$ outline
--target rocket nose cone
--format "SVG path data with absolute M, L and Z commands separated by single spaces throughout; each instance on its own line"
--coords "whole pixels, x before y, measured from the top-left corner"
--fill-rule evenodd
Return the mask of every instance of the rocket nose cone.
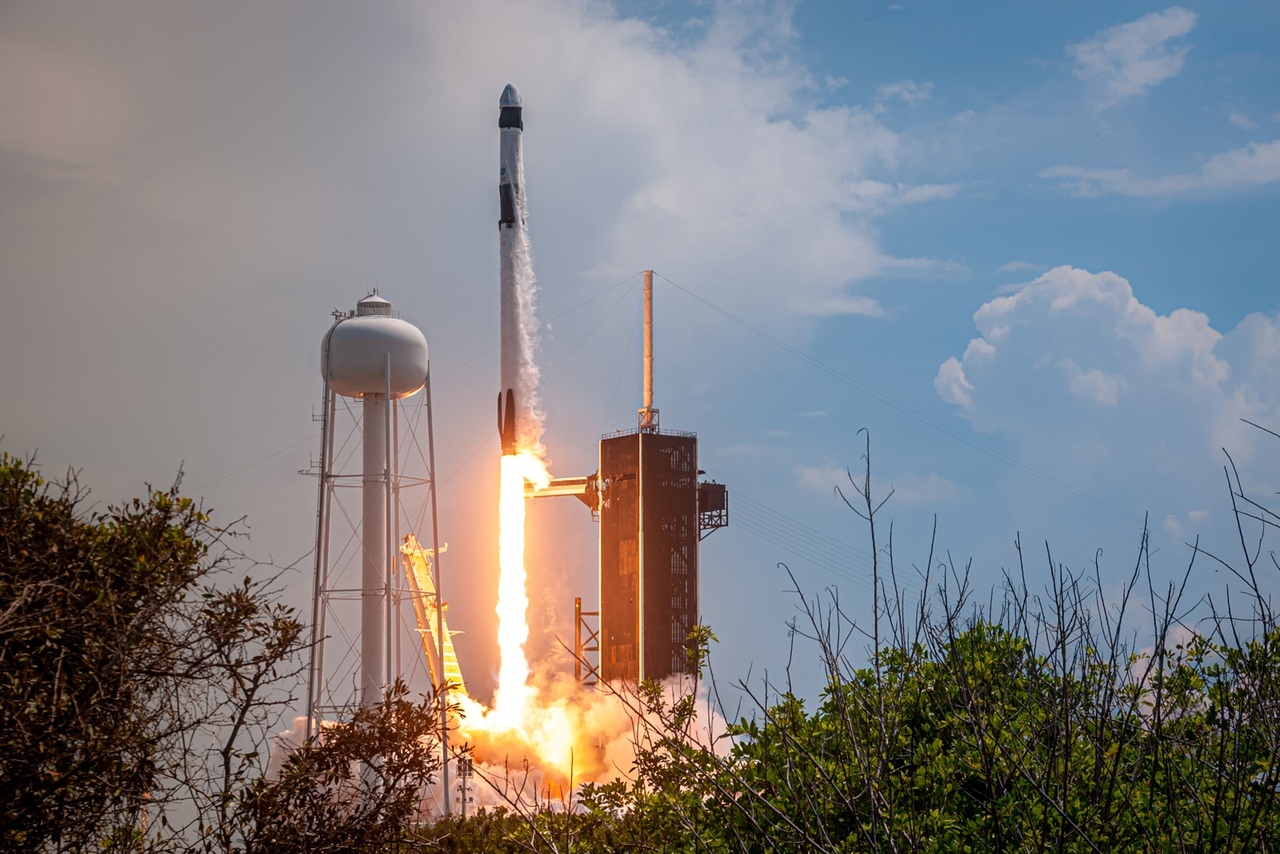
M 516 89 L 512 84 L 508 84 L 504 89 L 500 97 L 499 107 L 521 107 L 521 99 Z

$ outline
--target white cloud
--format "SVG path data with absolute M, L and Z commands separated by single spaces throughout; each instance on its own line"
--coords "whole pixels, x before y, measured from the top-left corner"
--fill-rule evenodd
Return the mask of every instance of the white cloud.
M 996 348 L 988 340 L 981 338 L 976 338 L 971 340 L 966 349 L 963 358 L 967 361 L 975 362 L 988 361 L 993 358 L 996 352 Z
M 911 186 L 897 184 L 898 196 L 903 202 L 914 203 L 952 198 L 964 186 L 955 182 L 951 184 L 926 184 Z
M 997 268 L 997 272 L 1013 273 L 1040 270 L 1044 269 L 1045 265 L 1031 263 L 1024 261 L 1015 260 L 1006 263 Z
M 1034 324 L 1027 319 L 1034 318 L 1062 329 L 1083 321 L 1095 324 L 1093 338 L 1100 337 L 1109 350 L 1121 345 L 1147 369 L 1160 370 L 1173 365 L 1188 380 L 1202 387 L 1217 387 L 1228 377 L 1229 367 L 1212 352 L 1222 336 L 1210 327 L 1206 315 L 1187 309 L 1177 309 L 1168 316 L 1160 316 L 1136 299 L 1128 282 L 1113 272 L 1095 273 L 1060 265 L 1009 296 L 998 297 L 983 305 L 973 316 L 986 341 L 1008 341 L 1011 332 L 1023 337 Z M 1048 348 L 1058 345 L 1061 333 L 1057 332 L 1035 339 L 1056 364 L 1068 352 L 1055 352 Z M 1062 351 L 1074 350 L 1087 342 L 1081 338 L 1078 346 L 1072 339 L 1061 341 Z M 969 357 L 975 346 L 972 342 L 966 352 L 966 365 L 977 361 Z M 983 350 L 983 360 L 989 360 L 989 353 Z
M 1193 193 L 1213 193 L 1258 186 L 1280 181 L 1280 139 L 1267 143 L 1251 143 L 1246 147 L 1218 154 L 1209 159 L 1199 172 L 1150 178 L 1137 177 L 1128 169 L 1096 169 L 1063 165 L 1041 170 L 1039 177 L 1061 179 L 1061 186 L 1077 195 L 1091 197 L 1110 193 L 1143 197 L 1165 197 Z
M 876 300 L 870 297 L 859 295 L 838 295 L 829 299 L 818 307 L 815 313 L 819 315 L 853 315 L 877 318 L 885 317 L 886 313 L 882 305 Z
M 883 109 L 888 101 L 894 98 L 900 99 L 909 106 L 916 106 L 930 99 L 935 85 L 931 82 L 919 83 L 910 79 L 882 85 L 877 89 L 877 109 Z
M 870 179 L 863 179 L 846 185 L 847 195 L 844 202 L 846 210 L 866 215 L 874 215 L 902 205 L 926 202 L 951 198 L 959 192 L 963 184 L 933 184 L 911 185 L 900 183 L 891 183 Z
M 965 409 L 971 409 L 973 401 L 972 394 L 974 387 L 967 380 L 962 363 L 954 357 L 950 357 L 940 366 L 934 381 L 935 388 L 940 398 L 947 402 L 960 406 Z
M 1188 34 L 1196 25 L 1197 15 L 1180 7 L 1173 7 L 1162 12 L 1150 13 L 1136 20 L 1101 31 L 1088 40 L 1068 47 L 1068 52 L 1076 62 L 1075 74 L 1093 90 L 1101 106 L 1110 106 L 1126 98 L 1142 94 L 1156 85 L 1181 73 L 1189 46 L 1172 46 L 1167 42 Z
M 971 272 L 969 266 L 957 261 L 928 258 L 884 258 L 879 272 L 880 276 L 912 279 L 933 278 L 954 278 L 967 275 Z
M 1099 405 L 1114 405 L 1126 384 L 1124 378 L 1111 375 L 1099 369 L 1083 370 L 1069 357 L 1061 363 L 1069 378 L 1069 386 L 1072 392 Z
M 591 192 L 596 200 L 577 215 L 586 229 L 575 240 L 583 271 L 593 279 L 615 280 L 657 262 L 676 281 L 698 286 L 708 299 L 744 302 L 759 310 L 797 316 L 812 313 L 894 261 L 879 249 L 874 219 L 891 208 L 946 198 L 959 189 L 948 185 L 911 186 L 894 180 L 901 140 L 867 106 L 818 106 L 814 91 L 821 86 L 798 61 L 798 44 L 786 13 L 752 4 L 717 4 L 702 38 L 677 38 L 640 20 L 617 20 L 591 4 L 544 2 L 501 7 L 506 31 L 520 34 L 507 61 L 521 76 L 494 64 L 495 50 L 477 48 L 492 39 L 493 6 L 483 3 L 430 6 L 430 78 L 461 81 L 461 89 L 448 95 L 459 122 L 469 122 L 476 103 L 487 103 L 500 74 L 518 83 L 526 106 L 526 166 L 532 217 L 548 217 L 547 195 Z M 547 244 L 534 243 L 541 257 Z
M 920 506 L 944 503 L 956 500 L 962 492 L 958 486 L 935 472 L 924 475 L 907 472 L 890 478 L 872 477 L 873 495 L 883 498 L 893 491 L 892 504 L 900 506 Z M 845 468 L 828 464 L 815 466 L 802 466 L 795 469 L 798 482 L 805 489 L 820 495 L 830 495 L 837 486 L 848 496 L 862 486 L 860 478 L 851 488 L 849 471 Z
M 1247 115 L 1233 110 L 1228 113 L 1228 119 L 1231 124 L 1246 130 L 1252 130 L 1256 128 L 1256 124 Z
M 820 466 L 804 466 L 796 468 L 795 472 L 799 483 L 803 488 L 821 495 L 831 495 L 837 485 L 847 493 L 850 485 L 849 473 L 847 469 L 837 466 L 827 464 Z
M 1159 520 L 1172 513 L 1177 524 L 1162 523 L 1168 531 L 1194 532 L 1206 523 L 1205 496 L 1221 488 L 1221 448 L 1228 448 L 1242 467 L 1258 466 L 1267 460 L 1254 449 L 1268 437 L 1240 422 L 1241 417 L 1272 427 L 1280 423 L 1280 317 L 1253 314 L 1225 334 L 1213 328 L 1205 314 L 1183 307 L 1162 315 L 1139 301 L 1127 280 L 1111 272 L 1094 273 L 1065 266 L 1054 268 L 1013 293 L 988 300 L 973 316 L 981 336 L 968 343 L 962 356 L 946 358 L 939 367 L 934 380 L 937 394 L 981 430 L 1013 436 L 1022 447 L 1021 457 L 1073 484 L 1099 483 L 1091 492 L 1118 506 L 1160 509 Z
M 1180 515 L 1166 514 L 1161 524 L 1161 528 L 1176 538 L 1181 539 L 1189 535 L 1193 537 L 1205 528 L 1210 516 L 1209 511 L 1202 509 L 1192 509 Z
M 924 506 L 953 502 L 960 496 L 960 489 L 952 482 L 933 472 L 925 475 L 906 473 L 898 475 L 885 481 L 873 477 L 873 494 L 887 496 L 892 488 L 891 504 L 910 506 Z

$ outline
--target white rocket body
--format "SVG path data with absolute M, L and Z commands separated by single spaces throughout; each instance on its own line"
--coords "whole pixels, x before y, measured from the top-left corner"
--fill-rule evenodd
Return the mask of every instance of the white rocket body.
M 523 126 L 521 100 L 514 86 L 507 85 L 500 99 L 499 245 L 500 251 L 500 387 L 498 399 L 498 424 L 503 455 L 531 448 L 539 442 L 539 431 L 534 410 L 536 404 L 537 368 L 532 359 L 537 330 L 533 310 L 533 276 L 526 222 L 527 211 L 521 150 Z

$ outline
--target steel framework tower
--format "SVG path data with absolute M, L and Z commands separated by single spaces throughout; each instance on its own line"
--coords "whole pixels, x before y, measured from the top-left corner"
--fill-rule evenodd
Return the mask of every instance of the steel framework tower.
M 402 609 L 408 601 L 416 614 L 429 614 L 436 619 L 437 663 L 445 660 L 437 514 L 428 350 L 422 331 L 395 315 L 389 302 L 375 292 L 360 300 L 352 312 L 337 311 L 321 347 L 321 369 L 324 385 L 313 590 L 311 647 L 307 694 L 307 738 L 315 737 L 325 716 L 341 712 L 357 702 L 366 707 L 378 704 L 386 687 L 401 675 Z M 424 473 L 405 475 L 401 465 L 410 447 L 426 458 Z M 425 489 L 422 512 L 412 519 L 406 517 L 406 492 Z M 431 550 L 424 550 L 412 539 L 413 552 L 406 552 L 413 529 L 430 526 Z M 359 490 L 359 513 L 346 495 Z M 441 729 L 447 758 L 447 722 L 442 714 Z M 405 410 L 412 398 L 418 405 L 416 412 Z M 424 431 L 427 445 L 424 450 L 418 436 Z M 397 571 L 403 556 L 407 572 Z M 434 579 L 421 576 L 434 568 Z M 401 427 L 407 421 L 403 445 Z

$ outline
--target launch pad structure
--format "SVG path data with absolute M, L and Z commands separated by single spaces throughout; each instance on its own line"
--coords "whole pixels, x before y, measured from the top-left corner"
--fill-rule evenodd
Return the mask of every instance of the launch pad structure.
M 585 502 L 599 521 L 599 611 L 582 611 L 581 597 L 575 599 L 574 655 L 576 676 L 581 683 L 654 681 L 689 672 L 687 637 L 699 620 L 699 546 L 702 539 L 728 523 L 728 493 L 724 484 L 699 481 L 697 434 L 661 429 L 653 398 L 653 297 L 652 270 L 644 270 L 644 395 L 636 429 L 603 435 L 599 443 L 598 470 L 586 478 L 554 479 L 546 490 L 525 489 L 530 497 L 575 495 Z

